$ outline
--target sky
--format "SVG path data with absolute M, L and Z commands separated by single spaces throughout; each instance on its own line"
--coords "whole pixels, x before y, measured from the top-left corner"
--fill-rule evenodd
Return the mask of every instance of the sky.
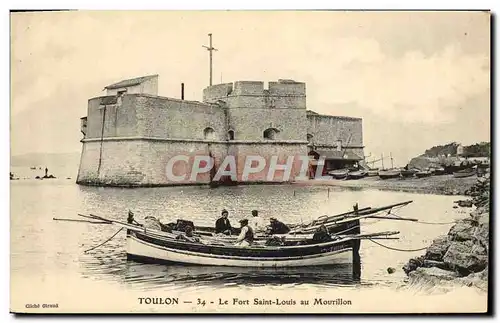
M 123 79 L 159 73 L 159 95 L 180 98 L 180 83 L 185 83 L 185 99 L 202 101 L 202 90 L 209 82 L 209 56 L 203 45 L 208 45 L 208 33 L 213 33 L 213 44 L 218 50 L 214 55 L 214 83 L 248 80 L 273 81 L 282 78 L 305 82 L 307 89 L 307 108 L 319 113 L 363 118 L 363 137 L 367 159 L 392 154 L 395 165 L 405 165 L 409 160 L 435 145 L 458 142 L 465 145 L 490 140 L 490 14 L 482 12 L 422 12 L 242 11 L 82 11 L 70 12 L 11 13 L 11 154 L 80 152 L 81 148 L 80 118 L 86 115 L 87 99 L 102 95 L 105 86 Z

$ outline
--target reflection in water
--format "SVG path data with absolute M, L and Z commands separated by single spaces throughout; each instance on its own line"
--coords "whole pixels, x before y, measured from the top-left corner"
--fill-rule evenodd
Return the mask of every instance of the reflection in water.
M 194 266 L 147 264 L 130 261 L 119 264 L 107 262 L 101 258 L 97 267 L 87 267 L 86 271 L 88 276 L 103 275 L 110 279 L 123 282 L 132 287 L 144 289 L 156 288 L 164 286 L 175 288 L 198 286 L 210 286 L 214 287 L 225 285 L 268 286 L 290 284 L 294 285 L 307 284 L 319 284 L 325 286 L 333 286 L 354 285 L 360 283 L 359 277 L 354 274 L 352 265 L 342 265 L 318 267 L 278 269 L 262 268 L 248 268 L 213 266 Z
M 127 260 L 126 252 L 119 240 L 125 242 L 123 237 L 116 241 L 110 241 L 109 245 L 104 246 L 80 257 L 82 273 L 88 278 L 101 278 L 121 282 L 135 288 L 146 289 L 162 287 L 179 288 L 190 286 L 197 286 L 244 285 L 253 286 L 266 285 L 270 286 L 288 284 L 296 285 L 305 284 L 317 284 L 325 286 L 339 286 L 360 284 L 361 263 L 325 266 L 317 266 L 298 268 L 252 268 L 212 266 L 148 264 Z

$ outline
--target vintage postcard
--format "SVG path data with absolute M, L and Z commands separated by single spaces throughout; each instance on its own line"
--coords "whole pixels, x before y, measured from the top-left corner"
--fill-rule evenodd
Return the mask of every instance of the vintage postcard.
M 14 313 L 438 313 L 484 313 L 488 312 L 491 148 L 490 143 L 490 36 L 491 12 L 485 11 L 43 11 L 10 13 L 11 34 L 10 311 Z

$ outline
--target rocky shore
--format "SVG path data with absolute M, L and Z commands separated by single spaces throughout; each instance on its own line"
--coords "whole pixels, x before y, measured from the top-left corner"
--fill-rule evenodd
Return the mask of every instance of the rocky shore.
M 407 275 L 409 284 L 432 285 L 461 284 L 467 286 L 474 286 L 483 290 L 487 290 L 488 276 L 489 237 L 490 191 L 490 181 L 489 177 L 476 178 L 476 183 L 464 193 L 470 196 L 469 200 L 475 208 L 468 217 L 460 220 L 450 229 L 447 235 L 437 237 L 427 249 L 425 254 L 419 257 L 410 259 L 403 269 Z M 463 206 L 468 204 L 463 201 L 455 201 Z
M 303 181 L 297 181 L 294 185 L 335 186 L 353 188 L 368 188 L 391 191 L 398 191 L 414 193 L 449 195 L 465 195 L 476 183 L 478 177 L 455 178 L 451 175 L 442 175 L 423 178 L 401 178 L 381 180 L 378 176 L 372 177 L 368 177 L 356 180 L 345 180 L 327 179 Z

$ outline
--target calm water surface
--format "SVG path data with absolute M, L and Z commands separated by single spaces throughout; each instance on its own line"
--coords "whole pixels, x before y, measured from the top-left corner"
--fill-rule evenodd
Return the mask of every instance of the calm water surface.
M 283 288 L 305 284 L 331 288 L 351 288 L 355 286 L 382 285 L 397 288 L 405 276 L 401 268 L 410 257 L 421 255 L 424 251 L 414 252 L 404 252 L 392 251 L 365 240 L 361 244 L 362 271 L 360 280 L 353 280 L 350 266 L 310 270 L 253 270 L 237 268 L 149 265 L 126 261 L 124 230 L 108 243 L 88 253 L 83 252 L 99 244 L 115 233 L 119 228 L 114 226 L 54 221 L 53 218 L 78 218 L 77 213 L 89 213 L 125 220 L 129 209 L 134 211 L 137 220 L 141 221 L 145 216 L 152 215 L 166 222 L 180 218 L 189 219 L 200 225 L 213 225 L 223 208 L 229 209 L 231 222 L 236 226 L 238 219 L 249 216 L 251 209 L 258 209 L 263 218 L 274 216 L 288 222 L 304 222 L 325 214 L 333 214 L 349 211 L 354 203 L 359 203 L 360 208 L 369 206 L 376 207 L 409 200 L 413 203 L 394 212 L 400 216 L 416 218 L 428 222 L 451 222 L 466 215 L 466 210 L 451 208 L 456 197 L 355 189 L 316 187 L 278 186 L 249 186 L 217 188 L 185 187 L 129 189 L 86 187 L 76 185 L 72 179 L 11 181 L 11 262 L 12 276 L 43 279 L 48 275 L 77 275 L 82 281 L 89 280 L 105 283 L 117 283 L 128 288 L 154 290 L 165 290 L 192 287 L 210 289 L 219 286 L 246 286 L 265 285 L 271 288 Z M 402 249 L 413 249 L 427 246 L 431 240 L 448 231 L 452 224 L 442 225 L 432 225 L 412 222 L 379 220 L 372 219 L 362 221 L 362 232 L 401 231 L 400 240 L 377 240 L 385 245 Z M 396 267 L 396 273 L 388 275 L 387 267 Z

